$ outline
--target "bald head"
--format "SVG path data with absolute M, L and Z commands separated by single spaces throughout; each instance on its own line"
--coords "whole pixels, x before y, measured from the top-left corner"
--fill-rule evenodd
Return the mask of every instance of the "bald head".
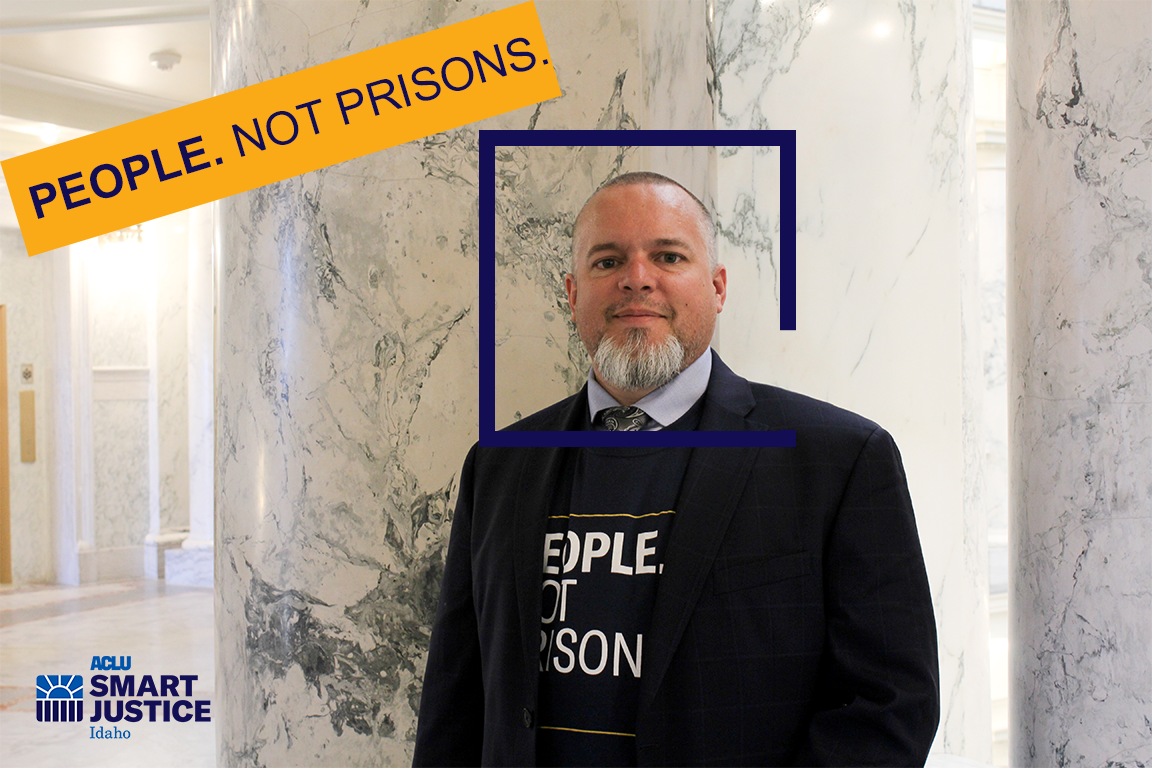
M 596 380 L 621 404 L 628 405 L 675 377 L 707 350 L 726 296 L 726 270 L 715 263 L 711 221 L 701 202 L 676 182 L 655 174 L 628 174 L 601 187 L 583 207 L 573 231 L 573 272 L 565 276 L 565 287 L 575 327 L 592 359 Z
M 671 178 L 655 172 L 642 171 L 626 173 L 613 178 L 601 185 L 586 202 L 579 213 L 573 228 L 572 245 L 573 258 L 572 271 L 576 269 L 577 245 L 583 227 L 590 215 L 590 209 L 596 209 L 601 202 L 611 206 L 611 202 L 603 201 L 603 197 L 614 197 L 611 192 L 614 188 L 641 185 L 663 188 L 661 196 L 671 205 L 682 208 L 697 221 L 701 239 L 706 244 L 708 261 L 713 273 L 718 267 L 715 226 L 710 213 L 701 200 L 685 187 Z

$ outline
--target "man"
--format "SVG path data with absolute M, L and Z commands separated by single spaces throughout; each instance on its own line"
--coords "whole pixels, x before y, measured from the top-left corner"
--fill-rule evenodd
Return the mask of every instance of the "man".
M 573 319 L 594 363 L 583 391 L 517 423 L 511 429 L 558 430 L 606 429 L 797 430 L 796 448 L 472 449 L 464 467 L 423 691 L 415 755 L 416 765 L 621 765 L 726 764 L 763 765 L 923 765 L 939 719 L 936 641 L 930 596 L 902 465 L 892 438 L 875 424 L 831 405 L 735 376 L 707 346 L 726 296 L 726 271 L 716 263 L 712 222 L 703 204 L 675 181 L 642 172 L 614 178 L 588 200 L 573 229 L 573 270 L 565 282 Z

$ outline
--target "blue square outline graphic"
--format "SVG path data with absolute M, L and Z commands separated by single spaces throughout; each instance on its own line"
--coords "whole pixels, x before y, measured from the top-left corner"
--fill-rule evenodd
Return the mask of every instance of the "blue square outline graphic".
M 497 147 L 534 146 L 575 147 L 759 146 L 780 148 L 780 273 L 781 279 L 780 330 L 796 330 L 796 131 L 779 130 L 479 130 L 479 346 L 479 445 L 483 447 L 796 447 L 796 430 L 603 432 L 599 431 L 496 431 L 495 426 L 495 290 L 496 282 L 495 233 L 495 155 Z

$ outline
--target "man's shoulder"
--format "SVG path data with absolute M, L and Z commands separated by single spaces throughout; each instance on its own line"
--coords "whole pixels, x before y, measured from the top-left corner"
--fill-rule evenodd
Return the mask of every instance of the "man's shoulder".
M 852 432 L 866 436 L 880 428 L 877 423 L 856 413 L 823 400 L 775 386 L 748 381 L 755 404 L 745 418 L 754 422 L 771 425 L 775 428 L 801 429 L 824 428 L 837 431 Z
M 738 414 L 746 420 L 763 428 L 781 430 L 826 430 L 859 436 L 865 439 L 879 428 L 876 423 L 862 416 L 828 402 L 774 385 L 753 382 L 735 373 L 714 352 L 712 375 L 706 395 L 715 405 Z
M 575 404 L 575 400 L 583 395 L 584 390 L 581 391 L 517 421 L 505 427 L 500 431 L 553 431 L 562 429 L 572 411 Z

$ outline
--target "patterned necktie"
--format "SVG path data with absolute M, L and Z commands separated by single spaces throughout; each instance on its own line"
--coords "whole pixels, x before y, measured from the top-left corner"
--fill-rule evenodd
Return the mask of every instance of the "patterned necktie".
M 596 415 L 601 430 L 614 431 L 641 431 L 646 424 L 650 421 L 650 417 L 641 409 L 635 406 L 614 406 L 602 410 Z

